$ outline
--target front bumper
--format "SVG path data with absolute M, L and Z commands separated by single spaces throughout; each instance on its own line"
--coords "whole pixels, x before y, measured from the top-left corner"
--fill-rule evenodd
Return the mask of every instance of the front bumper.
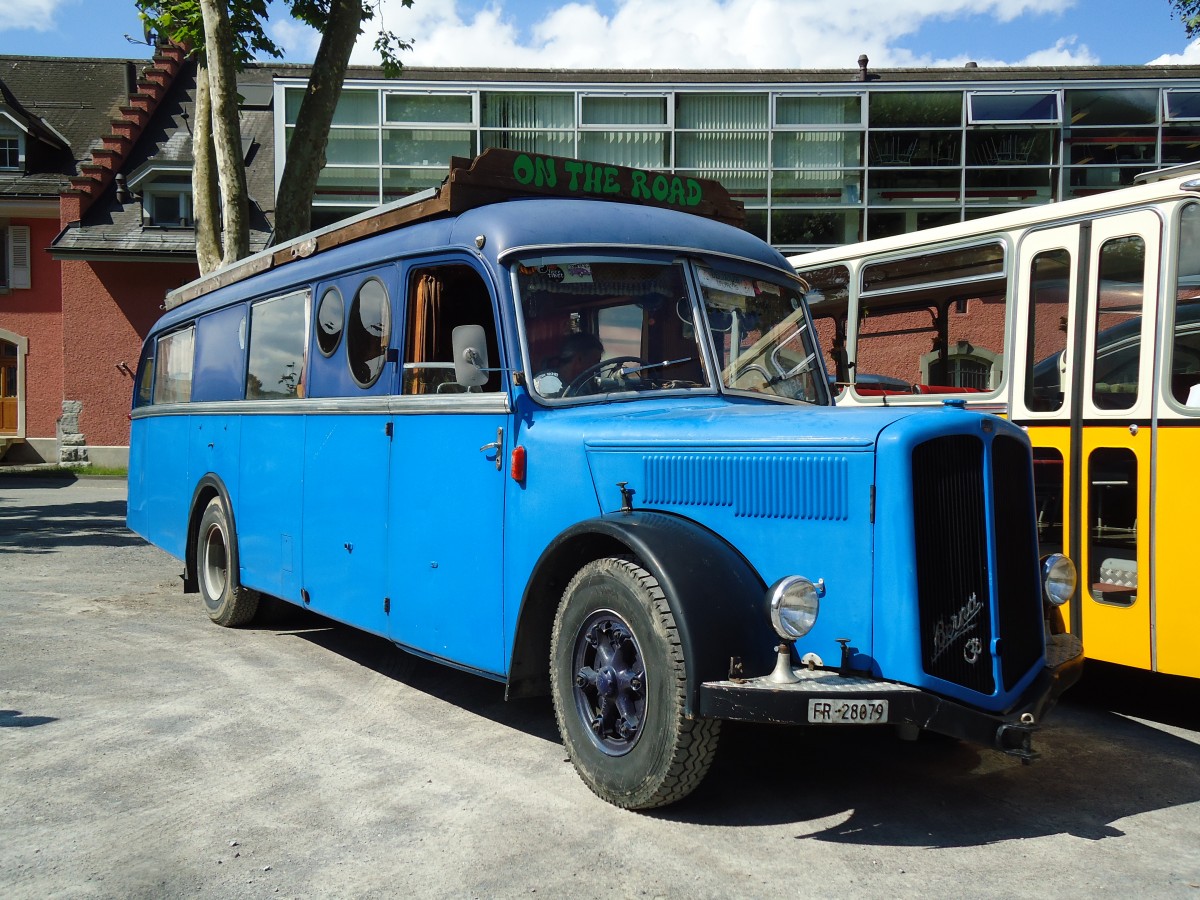
M 909 685 L 860 675 L 842 675 L 835 669 L 793 668 L 798 681 L 782 684 L 764 677 L 706 682 L 701 685 L 699 712 L 701 717 L 786 724 L 806 724 L 810 700 L 843 701 L 856 698 L 888 701 L 888 723 L 892 725 L 908 725 L 998 749 L 1027 761 L 1037 757 L 1032 748 L 1032 733 L 1063 692 L 1077 681 L 1082 673 L 1083 653 L 1081 642 L 1070 634 L 1053 635 L 1047 643 L 1045 667 L 1013 707 L 1003 715 L 983 711 Z

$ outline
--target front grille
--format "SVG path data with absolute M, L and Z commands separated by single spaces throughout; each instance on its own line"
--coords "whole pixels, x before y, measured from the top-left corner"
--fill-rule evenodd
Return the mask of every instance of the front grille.
M 995 532 L 996 585 L 1001 663 L 1005 690 L 1010 690 L 1028 670 L 1040 660 L 1045 646 L 1044 627 L 1041 609 L 1037 538 L 1031 481 L 1032 466 L 1030 452 L 1022 442 L 1006 436 L 997 436 L 992 447 L 992 481 Z
M 988 539 L 983 468 L 984 450 L 981 439 L 958 434 L 927 441 L 915 447 L 912 458 L 916 565 L 923 668 L 928 674 L 984 694 L 993 694 L 995 685 L 991 655 L 992 637 L 988 563 Z

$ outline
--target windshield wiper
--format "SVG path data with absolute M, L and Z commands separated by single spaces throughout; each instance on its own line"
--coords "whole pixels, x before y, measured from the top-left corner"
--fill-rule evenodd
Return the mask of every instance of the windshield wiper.
M 631 368 L 621 367 L 621 373 L 638 373 L 652 369 L 677 365 L 693 361 L 694 357 L 688 357 L 672 360 L 665 360 L 660 362 L 637 365 Z

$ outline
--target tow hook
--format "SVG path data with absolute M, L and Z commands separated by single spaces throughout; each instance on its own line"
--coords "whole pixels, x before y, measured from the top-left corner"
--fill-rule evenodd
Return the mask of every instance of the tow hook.
M 1034 728 L 1032 724 L 1001 724 L 997 729 L 995 737 L 995 744 L 998 749 L 1009 755 L 1018 757 L 1024 764 L 1028 764 L 1038 758 L 1040 754 L 1032 749 L 1032 739 Z

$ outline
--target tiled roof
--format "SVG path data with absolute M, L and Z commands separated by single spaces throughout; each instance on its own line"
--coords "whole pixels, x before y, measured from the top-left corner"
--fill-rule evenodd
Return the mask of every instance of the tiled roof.
M 8 95 L 34 120 L 42 120 L 54 131 L 47 136 L 53 141 L 53 132 L 61 136 L 69 146 L 65 149 L 44 141 L 30 141 L 27 147 L 27 172 L 24 176 L 6 177 L 0 184 L 0 197 L 43 197 L 69 188 L 68 179 L 80 174 L 80 166 L 91 161 L 91 150 L 99 145 L 120 105 L 128 100 L 137 71 L 136 61 L 115 59 L 80 59 L 16 56 L 0 56 L 0 79 Z
M 134 195 L 120 200 L 115 181 L 94 201 L 79 223 L 68 227 L 55 239 L 51 249 L 55 256 L 106 256 L 147 257 L 195 261 L 195 236 L 193 228 L 166 228 L 142 224 L 142 204 Z M 173 168 L 193 165 L 192 138 L 195 88 L 195 66 L 190 61 L 181 69 L 144 128 L 137 143 L 128 151 L 120 172 L 127 178 L 143 173 L 159 167 Z M 268 108 L 242 111 L 243 142 L 247 149 L 247 177 L 251 200 L 251 252 L 265 248 L 272 233 L 274 158 L 272 111 Z M 148 182 L 144 181 L 133 190 L 140 191 Z

